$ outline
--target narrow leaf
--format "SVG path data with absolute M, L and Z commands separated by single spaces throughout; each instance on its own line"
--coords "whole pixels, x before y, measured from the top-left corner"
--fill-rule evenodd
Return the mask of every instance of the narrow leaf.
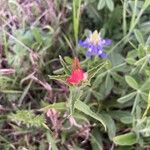
M 105 0 L 99 0 L 97 7 L 98 10 L 100 10 L 104 8 L 105 4 Z
M 107 63 L 103 63 L 99 64 L 91 69 L 86 73 L 88 73 L 88 77 L 89 83 L 90 81 L 94 76 L 95 78 L 95 76 L 99 71 L 103 69 L 106 64 Z
M 113 87 L 114 83 L 112 79 L 111 78 L 110 74 L 108 73 L 106 77 L 105 84 L 105 92 L 107 96 L 111 91 L 111 90 Z
M 149 92 L 147 105 L 147 109 L 146 107 L 144 114 L 143 115 L 144 118 L 146 116 L 150 108 L 150 90 Z
M 149 90 L 150 88 L 150 79 L 146 81 L 145 82 L 142 86 L 141 89 L 143 91 Z
M 58 149 L 55 143 L 56 143 L 55 140 L 50 133 L 51 132 L 47 132 L 46 136 L 47 135 L 48 144 L 49 143 L 52 149 L 53 150 L 58 150 Z
M 66 83 L 66 81 L 67 75 L 60 75 L 52 76 L 48 75 L 48 76 L 51 80 L 55 80 L 60 81 Z
M 116 128 L 115 123 L 111 116 L 110 115 L 105 113 L 106 114 L 103 113 L 102 115 L 105 121 L 105 123 L 109 126 L 107 126 L 109 138 L 112 140 L 115 136 L 116 132 Z
M 145 2 L 143 6 L 143 7 L 145 10 L 148 6 L 149 8 L 150 2 L 150 0 L 145 0 Z
M 98 115 L 90 109 L 90 107 L 81 101 L 77 100 L 79 101 L 76 101 L 75 106 L 75 108 L 81 111 L 87 115 L 95 119 L 95 120 L 99 120 L 97 121 L 101 122 L 105 129 L 106 131 L 106 127 L 105 120 L 104 120 L 102 115 L 100 114 Z
M 136 143 L 137 142 L 137 138 L 135 134 L 136 133 L 131 132 L 129 133 L 128 133 L 114 137 L 113 139 L 114 143 L 118 145 L 123 145 L 121 146 L 126 145 L 132 145 Z
M 134 93 L 131 93 L 122 97 L 117 100 L 119 103 L 124 103 L 130 101 L 128 100 L 132 100 L 132 99 L 136 94 L 136 92 L 132 92 Z
M 47 106 L 40 109 L 39 111 L 42 111 L 47 112 L 47 110 L 53 108 L 57 110 L 66 110 L 66 103 L 64 102 L 61 102 L 57 103 L 51 104 Z
M 66 74 L 69 74 L 67 75 L 71 74 L 71 72 L 67 65 L 64 61 L 61 56 L 59 56 L 60 62 L 63 67 L 64 70 Z
M 141 32 L 139 30 L 135 29 L 134 32 L 136 38 L 139 43 L 139 44 L 143 44 L 144 46 L 144 39 Z
M 106 0 L 106 4 L 110 11 L 113 11 L 114 9 L 114 4 L 113 0 Z
M 70 113 L 73 114 L 74 112 L 74 108 L 75 102 L 79 100 L 82 95 L 82 90 L 81 90 L 77 87 L 70 87 L 70 96 L 68 100 L 69 100 L 69 105 Z
M 149 90 L 148 100 L 149 108 L 150 106 L 150 92 Z
M 123 122 L 125 124 L 131 124 L 133 122 L 133 118 L 130 116 L 126 116 L 121 118 L 121 122 Z
M 138 84 L 134 78 L 130 76 L 126 75 L 128 76 L 125 76 L 125 79 L 129 86 L 132 87 L 132 88 L 137 90 L 138 88 Z
M 91 141 L 92 150 L 103 150 L 103 146 L 101 134 L 99 130 L 97 129 L 99 128 L 94 128 L 92 131 L 91 138 L 90 142 Z

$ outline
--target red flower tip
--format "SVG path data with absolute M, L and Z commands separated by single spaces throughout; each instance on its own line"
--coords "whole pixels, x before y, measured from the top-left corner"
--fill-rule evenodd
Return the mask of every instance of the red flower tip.
M 72 64 L 72 70 L 81 69 L 80 63 L 78 58 L 76 57 L 75 57 Z

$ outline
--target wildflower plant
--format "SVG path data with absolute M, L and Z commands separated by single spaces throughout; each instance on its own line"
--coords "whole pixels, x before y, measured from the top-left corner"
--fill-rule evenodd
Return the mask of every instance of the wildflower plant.
M 53 76 L 49 76 L 51 80 L 52 79 L 61 81 L 65 84 L 68 85 L 70 93 L 69 96 L 68 100 L 68 104 L 71 116 L 74 112 L 75 103 L 80 100 L 81 97 L 83 93 L 83 89 L 88 85 L 90 85 L 90 82 L 93 77 L 101 70 L 103 69 L 103 68 L 107 63 L 107 61 L 105 61 L 97 65 L 86 72 L 85 73 L 81 66 L 78 58 L 76 56 L 73 60 L 72 62 L 72 66 L 73 67 L 69 68 L 66 63 L 62 58 L 60 55 L 60 61 L 63 67 L 64 71 L 67 74 L 63 75 Z

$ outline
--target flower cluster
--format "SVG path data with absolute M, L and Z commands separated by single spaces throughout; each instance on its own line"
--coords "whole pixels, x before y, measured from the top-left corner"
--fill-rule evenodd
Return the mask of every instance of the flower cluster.
M 87 48 L 87 52 L 86 55 L 87 57 L 91 57 L 93 55 L 97 55 L 101 57 L 102 58 L 106 58 L 107 56 L 107 54 L 103 51 L 104 47 L 111 45 L 112 41 L 109 39 L 104 39 L 99 35 L 101 34 L 97 32 L 97 30 L 92 33 L 90 33 L 89 37 L 86 38 L 85 41 L 79 41 L 79 45 L 83 47 L 83 48 Z M 78 59 L 78 58 L 75 57 L 72 65 L 72 72 L 70 76 L 66 79 L 67 82 L 71 84 L 78 84 L 82 82 L 80 81 L 84 81 L 87 77 L 86 73 L 83 71 L 80 65 L 80 63 Z
M 89 57 L 91 57 L 93 55 L 97 55 L 101 57 L 102 58 L 106 58 L 107 56 L 107 54 L 103 52 L 104 47 L 111 45 L 112 41 L 109 39 L 104 39 L 99 35 L 101 34 L 96 31 L 98 30 L 94 31 L 93 33 L 90 33 L 89 37 L 88 37 L 83 41 L 80 40 L 79 43 L 80 46 L 84 48 L 87 48 L 86 56 Z
M 67 82 L 71 84 L 78 84 L 82 81 L 86 79 L 86 74 L 82 69 L 80 65 L 80 63 L 78 59 L 78 58 L 75 57 L 73 61 L 72 68 L 72 72 L 70 76 L 66 79 Z

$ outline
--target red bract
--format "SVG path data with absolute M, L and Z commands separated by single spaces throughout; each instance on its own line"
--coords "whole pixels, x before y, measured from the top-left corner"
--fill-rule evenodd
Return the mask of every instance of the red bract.
M 85 74 L 83 70 L 81 68 L 80 63 L 78 59 L 79 58 L 74 58 L 74 60 L 72 66 L 72 72 L 70 76 L 66 79 L 67 82 L 71 84 L 78 84 L 82 81 L 84 80 L 84 74 Z
M 68 77 L 66 81 L 69 83 L 73 84 L 77 84 L 81 82 L 84 78 L 84 74 L 83 70 L 79 69 L 76 70 L 75 69 L 69 77 Z

